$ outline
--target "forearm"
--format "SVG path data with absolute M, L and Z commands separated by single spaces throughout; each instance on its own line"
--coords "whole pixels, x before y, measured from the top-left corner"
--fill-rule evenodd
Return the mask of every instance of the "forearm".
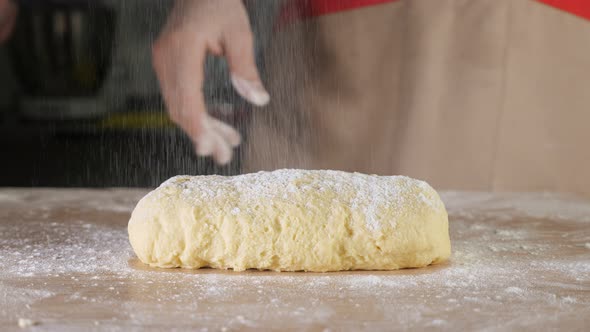
M 1 43 L 8 39 L 12 32 L 15 22 L 16 22 L 17 12 L 18 9 L 15 3 L 11 0 L 0 0 L 0 43 Z

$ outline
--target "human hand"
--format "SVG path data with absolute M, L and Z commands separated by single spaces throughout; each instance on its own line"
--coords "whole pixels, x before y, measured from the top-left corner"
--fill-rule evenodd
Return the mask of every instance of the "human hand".
M 217 163 L 225 164 L 231 161 L 234 147 L 239 146 L 241 139 L 240 134 L 232 127 L 210 116 L 207 112 L 202 89 L 204 78 L 204 63 L 207 53 L 225 57 L 230 70 L 232 83 L 237 92 L 251 103 L 260 106 L 267 104 L 270 98 L 260 79 L 254 56 L 253 38 L 245 8 L 240 0 L 177 0 L 166 25 L 153 47 L 153 63 L 171 119 L 185 131 L 195 144 L 197 154 L 201 156 L 212 156 Z
M 0 43 L 6 41 L 11 34 L 17 17 L 17 7 L 15 3 L 11 0 L 0 0 Z

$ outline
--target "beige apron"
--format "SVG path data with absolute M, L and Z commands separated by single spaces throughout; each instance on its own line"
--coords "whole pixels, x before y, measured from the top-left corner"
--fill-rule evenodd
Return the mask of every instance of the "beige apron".
M 590 22 L 531 0 L 406 0 L 327 15 L 290 25 L 275 35 L 267 62 L 271 74 L 267 79 L 272 98 L 269 108 L 255 112 L 246 147 L 245 171 L 291 167 L 314 169 L 336 169 L 382 174 L 402 174 L 426 180 L 438 189 L 509 191 L 557 191 L 590 194 L 590 28 Z

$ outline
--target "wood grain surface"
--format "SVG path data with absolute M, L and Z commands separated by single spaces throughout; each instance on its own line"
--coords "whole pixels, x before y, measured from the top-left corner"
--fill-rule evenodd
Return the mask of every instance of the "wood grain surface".
M 387 272 L 285 273 L 250 271 L 241 273 L 208 269 L 198 270 L 166 270 L 147 268 L 136 259 L 127 241 L 126 226 L 131 210 L 147 190 L 122 190 L 0 189 L 0 330 L 70 331 L 77 330 L 191 330 L 214 331 L 295 329 L 312 331 L 405 330 L 532 330 L 588 330 L 590 326 L 590 201 L 575 197 L 549 194 L 504 194 L 449 192 L 441 194 L 449 211 L 453 254 L 450 263 L 425 268 Z

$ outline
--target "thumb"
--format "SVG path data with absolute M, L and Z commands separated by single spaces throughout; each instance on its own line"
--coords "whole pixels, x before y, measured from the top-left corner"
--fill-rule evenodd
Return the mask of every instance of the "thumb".
M 270 98 L 269 94 L 262 84 L 255 60 L 252 31 L 249 28 L 241 30 L 234 30 L 224 38 L 224 52 L 231 74 L 232 83 L 237 92 L 244 98 L 250 102 L 258 106 L 264 106 L 269 102 Z

